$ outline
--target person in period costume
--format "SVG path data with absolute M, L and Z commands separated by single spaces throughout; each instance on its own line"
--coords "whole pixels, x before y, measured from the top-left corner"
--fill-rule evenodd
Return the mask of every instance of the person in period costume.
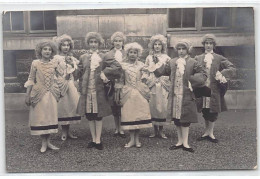
M 101 150 L 103 149 L 103 145 L 101 141 L 102 123 L 102 117 L 108 116 L 112 114 L 111 107 L 108 101 L 107 93 L 105 91 L 105 85 L 111 81 L 115 79 L 120 77 L 122 70 L 121 66 L 116 60 L 112 59 L 104 60 L 104 54 L 99 51 L 99 47 L 104 43 L 104 41 L 100 34 L 96 32 L 89 32 L 86 36 L 85 41 L 86 45 L 90 47 L 90 49 L 87 53 L 82 55 L 79 60 L 80 62 L 78 66 L 79 70 L 78 74 L 80 81 L 79 86 L 79 90 L 81 94 L 78 105 L 78 110 L 77 110 L 80 115 L 85 116 L 89 121 L 89 125 L 92 138 L 92 141 L 88 143 L 88 148 L 94 148 Z
M 170 147 L 170 150 L 181 149 L 190 152 L 194 152 L 194 150 L 189 146 L 188 141 L 189 127 L 191 123 L 198 123 L 197 115 L 195 97 L 193 89 L 199 88 L 204 86 L 207 77 L 205 72 L 203 68 L 199 63 L 189 56 L 192 47 L 191 46 L 188 40 L 183 39 L 183 40 L 178 41 L 175 47 L 179 56 L 170 60 L 166 64 L 162 63 L 157 63 L 157 67 L 154 72 L 156 76 L 166 75 L 170 76 L 171 83 L 168 100 L 167 111 L 167 119 L 171 119 L 173 120 L 177 130 L 178 140 L 177 144 Z
M 204 134 L 198 139 L 199 141 L 204 140 L 208 140 L 214 143 L 218 142 L 213 133 L 215 122 L 217 119 L 219 113 L 227 110 L 226 104 L 225 102 L 224 95 L 227 89 L 227 85 L 228 79 L 234 77 L 236 72 L 233 64 L 226 58 L 220 55 L 213 52 L 213 50 L 216 46 L 216 38 L 214 34 L 205 34 L 202 39 L 202 43 L 205 49 L 205 53 L 195 57 L 196 62 L 197 61 L 205 67 L 208 77 L 205 85 L 211 89 L 211 97 L 202 97 L 197 99 L 198 112 L 202 112 L 205 123 L 206 128 Z
M 122 67 L 124 72 L 124 85 L 121 92 L 121 101 L 122 105 L 121 114 L 121 126 L 123 130 L 129 130 L 130 134 L 130 141 L 124 146 L 127 148 L 134 146 L 140 148 L 141 144 L 139 138 L 140 129 L 153 127 L 152 126 L 149 104 L 150 92 L 149 88 L 146 84 L 141 81 L 142 74 L 142 70 L 144 66 L 143 62 L 138 61 L 142 53 L 142 46 L 135 42 L 125 45 L 125 51 L 127 56 L 126 61 L 122 63 Z
M 65 141 L 68 137 L 73 139 L 77 138 L 77 137 L 73 135 L 69 129 L 70 129 L 70 124 L 76 124 L 80 123 L 81 119 L 81 116 L 76 113 L 78 101 L 79 99 L 79 94 L 74 84 L 74 78 L 73 74 L 76 69 L 79 62 L 76 58 L 73 57 L 71 51 L 74 47 L 74 43 L 71 37 L 65 34 L 55 38 L 54 40 L 57 44 L 59 53 L 58 55 L 55 55 L 53 60 L 56 60 L 63 71 L 63 76 L 60 76 L 57 81 L 60 88 L 62 98 L 60 100 L 58 104 L 58 123 L 61 125 L 62 129 L 62 134 L 61 139 Z
M 151 91 L 151 98 L 149 102 L 152 119 L 151 118 L 154 128 L 154 134 L 150 135 L 151 138 L 158 136 L 164 139 L 167 139 L 166 135 L 163 132 L 163 125 L 169 124 L 166 122 L 167 106 L 167 99 L 169 91 L 170 83 L 169 76 L 166 76 L 156 77 L 153 72 L 149 72 L 151 73 L 145 74 L 143 75 L 143 79 L 146 80 L 146 84 L 147 84 Z M 154 68 L 155 65 L 160 62 L 161 63 L 166 63 L 166 61 L 170 60 L 170 57 L 166 54 L 167 44 L 167 39 L 162 35 L 158 34 L 151 37 L 150 42 L 148 46 L 150 50 L 150 54 L 147 56 L 145 64 L 148 68 Z
M 33 60 L 28 80 L 24 85 L 27 89 L 25 103 L 30 106 L 29 119 L 29 123 L 30 127 L 31 135 L 40 135 L 42 139 L 42 146 L 40 150 L 41 152 L 45 152 L 49 148 L 54 150 L 58 150 L 59 148 L 50 143 L 50 134 L 58 132 L 58 122 L 57 107 L 57 103 L 60 97 L 60 91 L 58 86 L 56 82 L 57 76 L 62 75 L 62 71 L 59 67 L 57 62 L 51 60 L 57 51 L 56 47 L 53 41 L 45 40 L 37 44 L 35 51 L 37 60 Z
M 113 95 L 110 97 L 112 98 L 111 103 L 111 107 L 114 118 L 115 124 L 115 131 L 114 136 L 119 136 L 125 138 L 126 136 L 121 128 L 120 124 L 121 122 L 121 113 L 120 94 L 121 90 L 123 86 L 123 75 L 120 75 L 122 76 L 118 79 L 116 79 L 113 81 L 114 89 L 115 89 Z M 125 57 L 124 45 L 126 41 L 126 36 L 121 32 L 115 32 L 111 37 L 111 42 L 113 46 L 113 48 L 105 55 L 105 59 L 113 59 L 121 63 Z

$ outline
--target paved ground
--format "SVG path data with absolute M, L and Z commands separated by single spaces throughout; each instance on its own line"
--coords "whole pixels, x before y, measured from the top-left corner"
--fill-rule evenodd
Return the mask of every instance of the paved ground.
M 196 140 L 203 132 L 204 121 L 199 114 L 199 123 L 192 125 L 190 129 L 190 135 L 189 139 L 191 147 L 195 148 L 195 153 L 189 153 L 181 150 L 173 151 L 168 150 L 169 146 L 177 142 L 177 137 L 176 131 L 173 125 L 165 127 L 165 133 L 169 138 L 165 140 L 148 138 L 153 129 L 146 129 L 141 131 L 141 136 L 142 148 L 134 148 L 126 149 L 122 146 L 130 139 L 117 138 L 113 137 L 113 120 L 111 116 L 104 119 L 102 138 L 105 149 L 101 151 L 86 148 L 87 144 L 91 139 L 88 122 L 84 120 L 80 125 L 74 125 L 72 129 L 79 138 L 75 140 L 68 140 L 65 142 L 60 141 L 60 133 L 52 135 L 52 142 L 61 148 L 58 152 L 49 150 L 43 154 L 40 153 L 41 142 L 39 136 L 30 136 L 28 125 L 28 111 L 6 111 L 6 168 L 7 172 L 64 172 L 68 171 L 72 172 L 99 171 L 129 171 L 133 172 L 148 171 L 184 171 L 207 170 L 252 169 L 257 165 L 256 136 L 256 110 L 247 110 L 245 111 L 231 111 L 220 114 L 219 119 L 216 124 L 215 131 L 215 136 L 221 141 L 217 144 L 212 143 L 205 141 L 197 142 Z

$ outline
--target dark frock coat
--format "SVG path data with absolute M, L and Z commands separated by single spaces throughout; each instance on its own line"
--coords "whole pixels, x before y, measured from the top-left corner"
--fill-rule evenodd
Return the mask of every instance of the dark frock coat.
M 116 82 L 121 84 L 121 89 L 122 88 L 124 84 L 124 76 L 122 72 L 120 76 L 119 77 L 119 78 L 114 79 L 111 81 L 115 89 L 116 88 L 120 88 L 120 87 L 115 86 L 115 84 Z M 116 51 L 114 48 L 112 49 L 108 52 L 105 54 L 104 59 L 107 60 L 115 60 L 115 55 Z M 109 104 L 112 106 L 119 106 L 115 103 L 114 99 L 115 95 L 115 90 L 114 93 L 110 96 L 109 96 L 108 100 L 109 98 Z M 122 59 L 124 60 L 126 56 L 126 54 L 124 50 L 122 49 L 121 51 L 122 55 Z
M 108 98 L 105 92 L 104 83 L 100 76 L 101 72 L 103 71 L 106 77 L 110 80 L 114 80 L 115 78 L 119 78 L 122 72 L 122 68 L 120 64 L 115 60 L 111 59 L 104 59 L 104 54 L 100 53 L 99 54 L 102 60 L 99 65 L 95 70 L 94 75 L 95 79 L 95 83 L 97 98 L 98 117 L 104 117 L 112 114 L 111 108 L 108 102 Z M 86 111 L 86 104 L 88 85 L 89 81 L 91 57 L 92 53 L 87 53 L 85 54 L 80 56 L 77 75 L 79 79 L 80 83 L 79 84 L 80 97 L 77 110 L 80 115 L 85 115 Z
M 202 66 L 196 61 L 192 58 L 188 57 L 187 56 L 186 61 L 185 69 L 183 77 L 183 96 L 182 107 L 180 123 L 194 123 L 198 122 L 197 115 L 197 111 L 194 93 L 189 89 L 188 85 L 188 81 L 190 81 L 191 85 L 192 85 L 193 89 L 199 88 L 205 86 L 205 82 L 207 78 L 206 73 Z M 170 60 L 166 63 L 166 64 L 155 70 L 154 73 L 157 76 L 170 76 L 170 79 L 171 83 L 168 97 L 167 112 L 167 117 L 168 119 L 172 119 L 173 100 L 174 96 L 175 77 L 177 68 L 176 60 L 179 58 L 175 58 Z
M 207 77 L 211 79 L 210 80 L 211 98 L 210 96 L 210 112 L 213 113 L 218 113 L 223 111 L 227 111 L 227 108 L 224 96 L 220 95 L 220 88 L 218 83 L 219 83 L 215 78 L 217 71 L 220 71 L 221 73 L 227 80 L 235 76 L 236 70 L 231 62 L 226 58 L 218 54 L 214 53 L 213 54 L 213 58 L 210 71 L 210 75 Z M 206 70 L 206 62 L 204 62 L 204 59 L 206 54 L 205 53 L 195 57 L 196 62 L 197 60 Z M 203 97 L 196 99 L 197 103 L 198 112 L 202 112 L 203 102 Z

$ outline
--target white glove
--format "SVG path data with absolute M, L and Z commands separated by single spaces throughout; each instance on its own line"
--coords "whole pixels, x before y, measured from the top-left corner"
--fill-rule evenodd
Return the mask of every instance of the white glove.
M 100 75 L 100 77 L 103 81 L 104 83 L 108 83 L 109 81 L 105 75 L 103 71 L 102 71 Z
M 218 71 L 217 71 L 215 79 L 219 81 L 221 82 L 219 83 L 227 83 L 227 81 L 225 77 Z

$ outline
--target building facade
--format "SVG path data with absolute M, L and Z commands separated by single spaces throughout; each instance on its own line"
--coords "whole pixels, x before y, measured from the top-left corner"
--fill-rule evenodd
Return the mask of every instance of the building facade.
M 253 8 L 247 7 L 220 7 L 216 8 L 192 8 L 128 9 L 102 9 L 47 11 L 15 11 L 3 13 L 3 42 L 5 89 L 5 93 L 21 93 L 26 91 L 23 85 L 28 77 L 30 67 L 32 60 L 36 58 L 34 52 L 35 45 L 41 40 L 46 38 L 51 39 L 55 36 L 58 36 L 66 33 L 72 37 L 75 43 L 75 49 L 74 53 L 75 57 L 79 57 L 81 50 L 86 48 L 84 44 L 84 38 L 86 34 L 91 31 L 100 32 L 105 40 L 105 44 L 101 47 L 105 51 L 111 49 L 110 36 L 116 31 L 121 31 L 125 33 L 127 37 L 127 42 L 137 41 L 143 46 L 144 50 L 142 61 L 148 54 L 148 44 L 151 36 L 159 33 L 165 35 L 168 40 L 168 55 L 173 58 L 177 55 L 173 48 L 177 40 L 184 38 L 190 40 L 194 48 L 192 56 L 203 53 L 203 48 L 201 42 L 201 37 L 207 33 L 214 33 L 217 37 L 217 46 L 216 51 L 229 59 L 237 68 L 237 77 L 231 81 L 229 89 L 237 92 L 255 91 L 255 52 L 254 29 L 254 12 Z

